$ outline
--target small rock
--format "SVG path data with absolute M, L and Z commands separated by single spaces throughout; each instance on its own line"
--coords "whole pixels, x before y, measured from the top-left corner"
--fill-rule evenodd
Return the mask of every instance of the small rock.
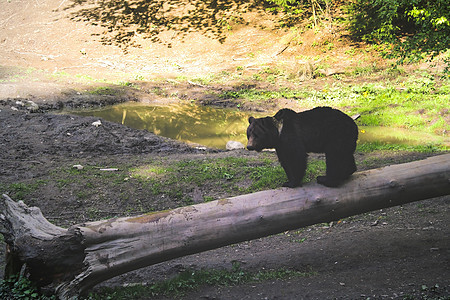
M 96 121 L 91 124 L 96 127 L 98 127 L 102 125 L 101 121 L 99 120 Z
M 78 164 L 79 165 L 73 165 L 73 168 L 80 170 L 82 170 L 84 167 L 83 166 Z
M 27 101 L 27 109 L 31 112 L 35 112 L 39 110 L 39 107 L 35 102 L 31 101 Z
M 234 150 L 243 149 L 245 148 L 243 144 L 237 141 L 228 141 L 226 145 L 226 149 L 229 150 Z

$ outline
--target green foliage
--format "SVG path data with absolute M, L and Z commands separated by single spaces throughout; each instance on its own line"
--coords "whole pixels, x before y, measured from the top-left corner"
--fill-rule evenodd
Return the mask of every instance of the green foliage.
M 276 11 L 281 11 L 284 13 L 284 17 L 281 20 L 281 26 L 292 26 L 302 20 L 308 19 L 312 22 L 310 24 L 314 26 L 318 25 L 319 21 L 330 18 L 330 8 L 333 1 L 331 0 L 267 0 L 275 5 L 277 5 L 269 10 Z
M 385 45 L 385 47 L 382 53 L 385 57 L 392 58 L 397 58 L 399 63 L 421 59 L 426 55 L 433 57 L 445 52 L 450 48 L 450 2 L 446 0 L 425 1 L 421 0 L 358 0 L 350 2 L 349 11 L 351 17 L 350 24 L 350 30 L 354 37 L 366 42 Z M 450 61 L 447 57 L 447 67 L 450 63 Z
M 264 270 L 256 272 L 250 272 L 242 269 L 238 262 L 234 262 L 232 266 L 231 270 L 223 269 L 219 269 L 186 270 L 173 278 L 155 283 L 149 286 L 136 285 L 131 287 L 110 289 L 106 288 L 97 293 L 89 295 L 89 299 L 134 299 L 142 297 L 157 296 L 180 296 L 201 286 L 206 285 L 215 285 L 230 286 L 252 282 L 257 282 L 298 277 L 306 277 L 313 276 L 317 273 L 310 271 L 305 272 L 287 269 L 269 270 Z
M 0 281 L 0 299 L 17 300 L 45 300 L 56 299 L 55 296 L 48 297 L 39 293 L 37 289 L 31 281 L 24 277 L 18 279 L 17 277 L 11 277 L 13 278 L 5 279 Z

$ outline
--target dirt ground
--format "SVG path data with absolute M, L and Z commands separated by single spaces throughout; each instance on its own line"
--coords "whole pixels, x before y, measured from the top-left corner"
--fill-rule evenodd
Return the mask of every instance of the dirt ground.
M 18 182 L 30 182 L 51 178 L 51 172 L 62 165 L 88 164 L 110 166 L 124 164 L 136 166 L 155 157 L 171 159 L 260 155 L 246 151 L 224 152 L 200 149 L 142 131 L 105 121 L 98 128 L 91 125 L 98 119 L 57 113 L 63 108 L 88 108 L 128 101 L 167 103 L 195 98 L 199 103 L 232 106 L 237 104 L 212 97 L 211 90 L 233 89 L 237 80 L 207 86 L 177 81 L 180 76 L 192 77 L 227 72 L 251 77 L 265 66 L 304 69 L 305 64 L 298 55 L 323 54 L 323 49 L 311 47 L 313 43 L 325 46 L 324 40 L 337 34 L 333 30 L 309 40 L 306 32 L 302 42 L 294 43 L 291 32 L 274 26 L 270 15 L 251 7 L 241 18 L 251 21 L 251 26 L 242 21 L 228 24 L 234 29 L 222 32 L 214 27 L 178 35 L 176 29 L 170 28 L 158 33 L 159 41 L 153 41 L 138 34 L 134 35 L 126 51 L 117 45 L 117 40 L 124 37 L 113 32 L 125 32 L 134 26 L 112 29 L 109 35 L 105 33 L 106 26 L 86 12 L 99 13 L 95 1 L 71 1 L 51 0 L 39 1 L 13 0 L 0 3 L 0 183 L 6 185 Z M 450 195 L 353 217 L 338 223 L 318 225 L 197 254 L 148 267 L 110 280 L 103 285 L 114 286 L 129 283 L 145 283 L 171 277 L 188 268 L 229 268 L 237 260 L 245 270 L 254 271 L 285 268 L 301 271 L 313 271 L 314 275 L 303 278 L 293 278 L 233 286 L 205 286 L 185 295 L 182 299 L 450 299 Z M 122 214 L 130 204 L 114 200 L 123 187 L 118 185 L 116 190 L 100 190 L 83 204 L 77 203 L 73 195 L 50 184 L 43 193 L 25 198 L 27 204 L 39 207 L 52 222 L 65 226 L 89 220 L 87 211 L 92 207 L 108 216 Z M 347 42 L 344 38 L 335 40 L 333 49 L 327 54 L 336 58 L 324 72 L 332 73 L 356 65 L 361 58 L 358 54 L 351 56 L 339 43 Z M 376 165 L 364 165 L 361 169 L 397 163 L 426 158 L 426 153 L 393 153 L 356 154 L 357 162 L 367 161 L 370 155 L 384 156 Z M 87 92 L 107 83 L 140 81 L 140 90 L 122 86 L 120 94 L 102 95 Z M 328 77 L 312 80 L 307 72 L 293 73 L 299 78 L 297 85 L 319 89 L 334 80 Z M 286 98 L 263 107 L 246 104 L 248 110 L 271 110 L 283 106 L 295 108 L 298 102 Z M 145 190 L 132 194 L 136 201 L 153 201 Z M 159 209 L 166 209 L 176 204 L 170 199 L 157 199 Z M 165 87 L 166 94 L 154 93 L 154 87 Z M 114 20 L 117 24 L 127 24 L 124 20 Z M 254 85 L 264 85 L 260 82 L 245 82 Z M 101 37 L 108 37 L 109 41 L 102 43 Z M 365 51 L 365 63 L 371 63 Z

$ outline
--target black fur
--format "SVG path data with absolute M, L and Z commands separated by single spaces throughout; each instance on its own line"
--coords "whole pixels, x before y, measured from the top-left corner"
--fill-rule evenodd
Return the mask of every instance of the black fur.
M 318 107 L 311 110 L 297 113 L 289 109 L 282 109 L 276 113 L 274 117 L 256 118 L 250 117 L 247 132 L 248 142 L 247 149 L 259 151 L 268 148 L 275 148 L 279 160 L 289 180 L 282 186 L 293 187 L 300 186 L 305 173 L 308 152 L 326 153 L 326 176 L 317 176 L 317 182 L 326 186 L 335 187 L 339 185 L 356 171 L 356 166 L 353 155 L 355 150 L 358 136 L 358 130 L 357 126 L 352 118 L 340 111 L 329 107 Z

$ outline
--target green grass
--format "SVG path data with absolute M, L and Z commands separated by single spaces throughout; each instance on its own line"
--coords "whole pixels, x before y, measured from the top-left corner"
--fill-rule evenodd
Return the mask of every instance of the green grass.
M 131 169 L 131 176 L 143 182 L 152 191 L 153 195 L 166 194 L 181 200 L 185 197 L 183 191 L 188 191 L 197 186 L 214 186 L 215 191 L 218 187 L 228 193 L 237 194 L 271 188 L 279 186 L 285 181 L 285 176 L 284 172 L 274 158 L 270 159 L 254 159 L 234 157 L 227 157 L 225 158 L 209 158 L 190 160 L 185 160 L 170 162 L 155 162 Z M 249 179 L 250 182 L 245 188 L 236 184 L 245 181 Z M 209 201 L 213 200 L 211 195 L 206 194 L 204 197 L 205 201 Z
M 355 76 L 368 76 L 373 74 L 379 71 L 379 68 L 375 65 L 377 64 L 372 64 L 374 65 L 357 66 L 352 70 L 351 75 Z
M 380 150 L 397 151 L 419 152 L 426 153 L 433 153 L 437 152 L 448 151 L 449 149 L 448 147 L 441 145 L 428 144 L 426 145 L 412 145 L 396 144 L 392 144 L 377 142 L 366 143 L 358 144 L 357 151 L 362 152 L 371 152 Z
M 404 128 L 411 128 L 415 130 L 438 134 L 443 134 L 450 131 L 450 125 L 448 121 L 448 103 L 450 103 L 450 80 L 446 78 L 438 80 L 427 74 L 409 75 L 404 81 L 399 83 L 390 81 L 349 86 L 338 83 L 320 90 L 283 88 L 276 90 L 265 90 L 254 88 L 241 88 L 222 92 L 218 97 L 226 99 L 238 99 L 242 102 L 270 102 L 277 99 L 293 99 L 298 101 L 300 105 L 306 109 L 318 106 L 331 106 L 342 110 L 349 115 L 356 114 L 361 114 L 358 124 L 369 126 L 384 126 Z M 362 74 L 369 71 L 359 68 L 355 73 Z
M 249 178 L 252 179 L 252 184 L 247 188 L 246 192 L 254 192 L 259 190 L 270 189 L 276 188 L 281 186 L 287 179 L 283 169 L 279 165 L 267 163 L 261 166 L 255 167 L 249 170 Z
M 225 99 L 244 99 L 248 101 L 265 101 L 273 99 L 282 98 L 300 98 L 305 96 L 308 94 L 306 91 L 296 90 L 285 88 L 278 90 L 262 90 L 254 88 L 244 88 L 230 91 L 226 91 L 220 94 L 219 97 Z
M 153 297 L 157 296 L 176 297 L 182 296 L 188 292 L 196 289 L 201 286 L 210 285 L 232 286 L 241 284 L 262 282 L 272 280 L 279 280 L 291 278 L 306 277 L 314 276 L 318 273 L 310 270 L 306 271 L 300 271 L 283 268 L 275 270 L 263 270 L 256 272 L 247 271 L 241 268 L 240 263 L 233 263 L 231 270 L 223 269 L 213 269 L 187 270 L 170 279 L 154 283 L 148 286 L 140 285 L 116 288 L 105 288 L 96 293 L 91 293 L 87 299 L 135 299 L 143 297 Z
M 88 91 L 87 93 L 93 95 L 107 95 L 114 96 L 119 94 L 123 92 L 116 88 L 105 86 L 101 86 L 103 87 L 98 87 L 94 89 Z
M 200 186 L 206 191 L 206 195 L 203 195 L 205 201 L 210 201 L 214 199 L 208 192 L 208 186 L 214 187 L 217 192 L 218 186 L 223 191 L 231 195 L 235 195 L 280 187 L 287 179 L 284 171 L 276 159 L 276 155 L 267 153 L 265 158 L 260 159 L 252 158 L 227 157 L 225 158 L 209 158 L 190 160 L 183 160 L 175 162 L 166 162 L 164 166 L 159 162 L 155 162 L 131 170 L 131 176 L 143 182 L 154 195 L 165 194 L 183 201 L 191 202 L 185 199 L 185 192 L 192 190 L 193 187 Z M 324 161 L 319 161 L 311 160 L 308 165 L 305 178 L 304 183 L 314 180 L 316 176 L 325 172 L 325 165 Z
M 66 188 L 74 184 L 80 183 L 82 182 L 84 186 L 93 189 L 99 185 L 107 183 L 111 184 L 118 185 L 125 183 L 128 175 L 126 171 L 129 167 L 124 166 L 120 168 L 116 171 L 104 171 L 100 170 L 104 167 L 90 166 L 85 166 L 80 170 L 70 166 L 68 167 L 62 167 L 58 169 L 53 170 L 51 174 L 60 189 Z
M 22 200 L 24 200 L 26 196 L 32 193 L 38 189 L 40 187 L 46 184 L 48 182 L 45 180 L 38 180 L 34 182 L 19 182 L 10 184 L 6 184 L 0 183 L 0 194 L 6 193 L 7 194 L 12 198 L 17 201 Z
M 409 80 L 397 88 L 392 85 L 379 85 L 369 84 L 352 88 L 352 92 L 354 100 L 352 106 L 351 113 L 361 113 L 360 124 L 371 126 L 387 126 L 407 128 L 429 132 L 442 132 L 450 130 L 450 125 L 445 123 L 442 116 L 448 109 L 448 103 L 450 103 L 450 94 L 448 93 L 446 85 L 438 88 L 431 82 L 424 80 L 415 81 Z

